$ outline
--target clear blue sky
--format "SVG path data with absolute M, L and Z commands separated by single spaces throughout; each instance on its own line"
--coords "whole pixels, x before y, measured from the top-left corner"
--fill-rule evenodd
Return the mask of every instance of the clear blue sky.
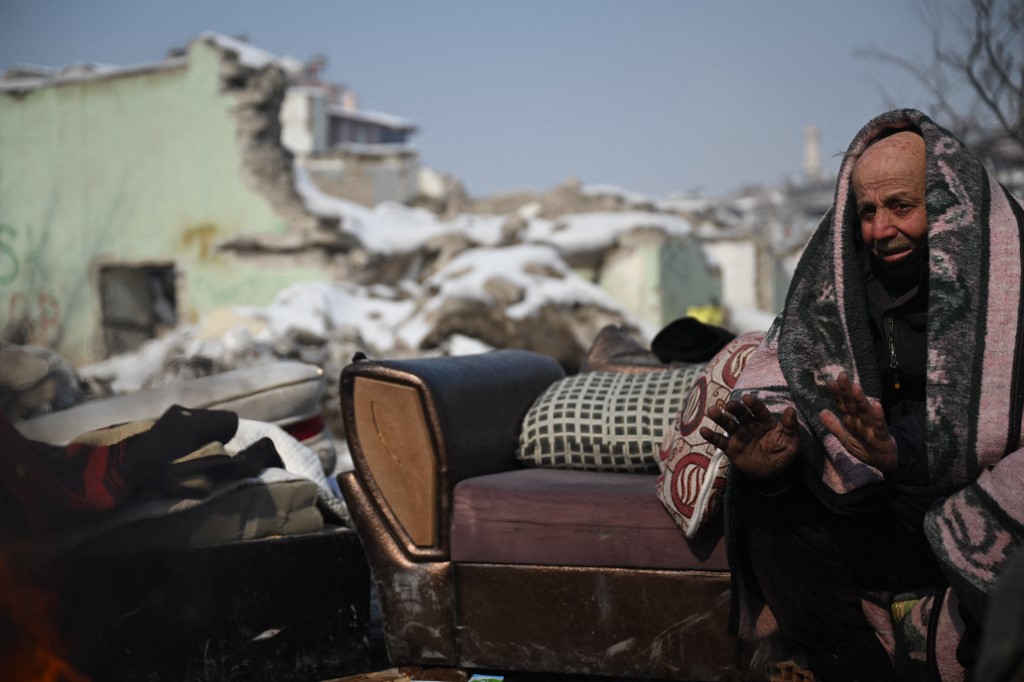
M 362 107 L 404 116 L 421 126 L 415 139 L 424 163 L 460 177 L 473 195 L 520 188 L 546 189 L 573 175 L 591 184 L 612 184 L 656 196 L 698 189 L 717 196 L 747 183 L 774 183 L 801 171 L 804 126 L 820 126 L 827 169 L 839 166 L 830 154 L 843 151 L 858 128 L 890 105 L 926 107 L 920 88 L 895 67 L 857 56 L 857 50 L 876 47 L 918 60 L 930 54 L 930 38 L 909 0 L 700 0 L 439 0 L 433 1 L 341 0 L 0 0 L 0 70 L 19 62 L 56 66 L 88 61 L 128 64 L 156 61 L 205 30 L 247 35 L 251 43 L 275 53 L 306 59 L 320 52 L 328 57 L 327 78 L 345 83 L 359 94 Z

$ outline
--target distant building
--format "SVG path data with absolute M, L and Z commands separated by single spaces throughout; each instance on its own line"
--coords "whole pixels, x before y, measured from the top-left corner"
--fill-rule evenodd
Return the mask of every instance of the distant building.
M 218 34 L 203 34 L 183 52 L 157 63 L 130 67 L 85 65 L 56 70 L 37 67 L 11 68 L 0 81 L 0 301 L 4 314 L 0 340 L 49 346 L 77 365 L 135 349 L 170 325 L 195 321 L 218 307 L 245 303 L 263 305 L 288 283 L 329 279 L 329 255 L 350 248 L 347 238 L 307 211 L 295 189 L 292 155 L 282 145 L 278 113 L 288 85 L 288 63 L 245 43 Z
M 757 308 L 770 313 L 782 310 L 796 264 L 808 240 L 832 205 L 834 198 L 835 178 L 823 169 L 820 158 L 819 130 L 809 125 L 804 131 L 803 174 L 778 185 L 749 192 L 741 204 L 744 208 L 744 220 L 751 228 L 758 250 L 758 263 Z
M 315 59 L 301 71 L 293 74 L 281 109 L 282 141 L 306 168 L 318 185 L 330 194 L 371 206 L 384 201 L 410 202 L 419 194 L 420 159 L 417 150 L 408 143 L 417 128 L 412 122 L 394 115 L 359 109 L 355 93 L 342 85 L 321 81 L 318 73 L 325 63 Z

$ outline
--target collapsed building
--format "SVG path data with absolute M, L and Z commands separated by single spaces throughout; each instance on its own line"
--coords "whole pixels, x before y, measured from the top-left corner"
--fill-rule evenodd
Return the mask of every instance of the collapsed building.
M 255 328 L 251 319 L 222 311 L 239 306 L 269 306 L 292 285 L 344 283 L 345 295 L 407 302 L 386 343 L 373 343 L 347 326 L 345 351 L 309 355 L 309 331 L 292 331 L 292 348 L 277 343 L 276 354 L 319 361 L 364 346 L 382 356 L 450 352 L 453 338 L 470 338 L 485 346 L 527 347 L 552 354 L 570 366 L 602 324 L 616 323 L 643 338 L 675 318 L 709 306 L 732 314 L 721 321 L 739 330 L 761 326 L 779 306 L 789 279 L 763 220 L 751 206 L 684 199 L 657 201 L 609 187 L 585 186 L 573 179 L 552 190 L 475 199 L 467 197 L 456 180 L 423 166 L 409 139 L 418 126 L 401 117 L 360 109 L 353 91 L 321 79 L 322 60 L 303 64 L 220 34 L 206 33 L 158 63 L 129 67 L 83 65 L 61 69 L 15 66 L 0 81 L 0 147 L 6 172 L 0 173 L 0 296 L 5 309 L 0 342 L 50 347 L 77 367 L 136 350 L 172 329 L 215 319 L 204 327 L 225 333 L 224 319 Z M 522 245 L 547 247 L 566 267 L 535 251 L 522 261 L 525 272 L 484 277 L 477 292 L 460 292 L 442 306 L 428 300 L 444 289 L 437 277 L 466 278 L 465 269 L 489 259 L 488 250 Z M 539 290 L 568 298 L 537 303 L 526 316 L 522 302 Z M 458 272 L 446 266 L 458 257 L 463 266 Z M 743 311 L 761 314 L 743 322 Z
M 133 349 L 180 322 L 194 320 L 222 305 L 244 301 L 268 301 L 277 290 L 298 279 L 321 281 L 330 277 L 329 254 L 352 247 L 341 232 L 325 229 L 320 220 L 305 209 L 294 189 L 291 156 L 281 145 L 278 112 L 288 79 L 280 62 L 263 52 L 222 36 L 206 35 L 192 42 L 185 53 L 151 65 L 123 68 L 90 65 L 57 71 L 27 68 L 12 69 L 0 84 L 0 145 L 5 171 L 0 176 L 0 249 L 4 262 L 0 288 L 6 313 L 4 340 L 53 348 L 77 365 Z M 243 234 L 260 234 L 294 245 L 291 256 L 271 267 L 217 248 L 219 244 Z

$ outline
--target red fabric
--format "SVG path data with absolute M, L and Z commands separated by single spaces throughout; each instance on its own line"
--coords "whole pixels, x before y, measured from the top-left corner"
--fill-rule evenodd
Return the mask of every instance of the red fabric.
M 325 423 L 321 415 L 317 415 L 308 419 L 283 426 L 284 430 L 297 440 L 301 442 L 314 437 L 322 433 L 325 427 Z

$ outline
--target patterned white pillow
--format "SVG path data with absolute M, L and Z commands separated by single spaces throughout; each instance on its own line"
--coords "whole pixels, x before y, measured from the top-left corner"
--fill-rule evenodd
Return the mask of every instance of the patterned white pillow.
M 763 340 L 765 333 L 759 331 L 744 334 L 727 344 L 708 364 L 705 370 L 693 384 L 678 415 L 669 429 L 661 446 L 658 460 L 662 471 L 655 486 L 658 497 L 687 538 L 692 538 L 707 519 L 711 518 L 718 512 L 725 487 L 729 463 L 724 454 L 700 436 L 699 427 L 706 426 L 721 433 L 721 428 L 706 416 L 707 409 L 714 404 L 722 405 L 726 402 L 748 358 Z
M 658 472 L 658 449 L 691 386 L 704 370 L 704 364 L 694 364 L 683 367 L 638 373 L 595 371 L 567 377 L 554 383 L 533 404 L 524 419 L 517 451 L 518 460 L 527 466 L 604 471 L 637 472 Z

